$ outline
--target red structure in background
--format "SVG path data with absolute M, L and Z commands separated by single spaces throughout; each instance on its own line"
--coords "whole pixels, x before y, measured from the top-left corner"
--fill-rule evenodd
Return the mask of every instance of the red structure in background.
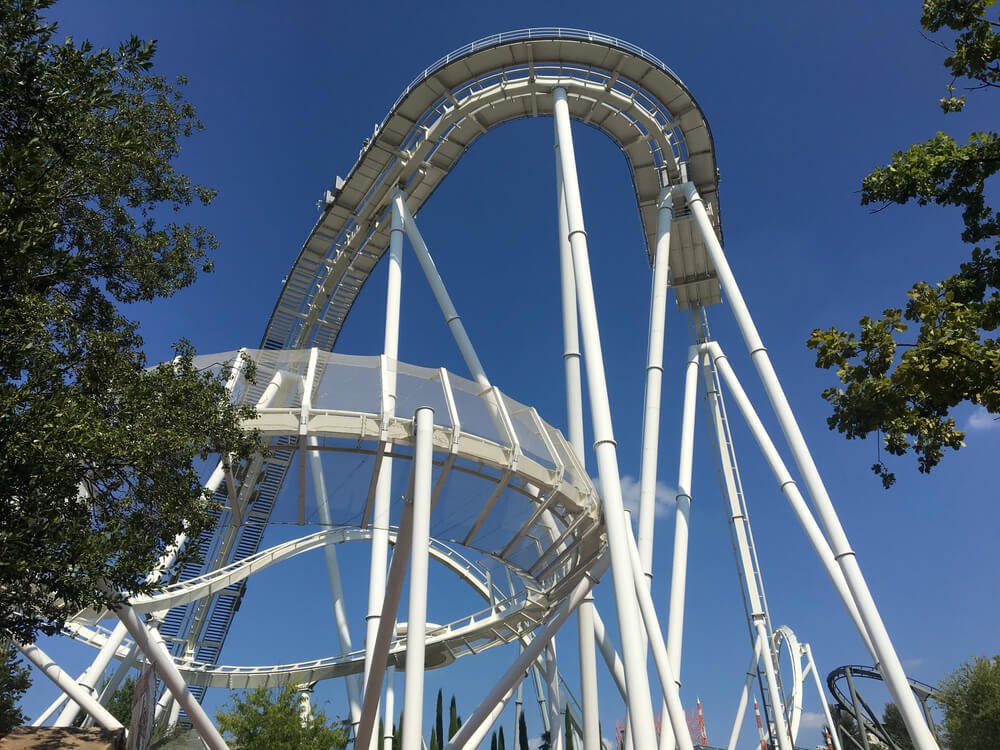
M 687 710 L 687 721 L 692 740 L 697 745 L 707 746 L 708 742 L 703 713 L 700 698 L 697 698 L 695 710 Z
M 695 709 L 686 709 L 687 722 L 692 741 L 696 745 L 707 746 L 707 736 L 701 703 L 698 698 Z M 626 728 L 626 718 L 618 718 L 616 722 L 616 743 L 619 748 L 623 748 Z M 654 717 L 657 736 L 660 734 L 662 714 L 658 714 Z

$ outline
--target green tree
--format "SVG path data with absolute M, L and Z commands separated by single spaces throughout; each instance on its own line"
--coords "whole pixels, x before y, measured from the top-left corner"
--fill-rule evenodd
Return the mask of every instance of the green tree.
M 894 154 L 889 164 L 877 168 L 862 181 L 862 204 L 882 207 L 913 202 L 960 208 L 964 226 L 960 239 L 968 248 L 956 273 L 936 283 L 916 282 L 903 306 L 886 309 L 879 318 L 862 317 L 859 332 L 815 329 L 807 344 L 817 352 L 816 366 L 835 369 L 842 386 L 825 389 L 822 396 L 834 407 L 828 425 L 851 439 L 876 434 L 889 454 L 900 456 L 913 451 L 921 472 L 928 472 L 942 460 L 945 449 L 959 450 L 965 438 L 952 416 L 953 408 L 965 402 L 983 407 L 991 414 L 1000 414 L 1000 343 L 994 334 L 1000 326 L 1000 215 L 987 204 L 988 180 L 1000 170 L 1000 137 L 994 132 L 974 132 L 963 145 L 941 132 L 930 139 Z M 946 113 L 964 110 L 965 95 L 956 96 L 956 84 L 972 90 L 1000 87 L 1000 26 L 994 0 L 924 0 L 921 24 L 928 33 L 954 37 L 939 43 L 951 53 L 943 62 L 952 79 L 939 105 Z M 880 456 L 872 468 L 888 489 L 896 479 Z
M 14 728 L 24 723 L 25 719 L 19 705 L 21 698 L 31 685 L 30 672 L 21 661 L 19 652 L 10 642 L 0 640 L 0 651 L 2 655 L 3 663 L 0 669 L 0 735 L 6 734 Z
M 118 689 L 113 693 L 109 699 L 107 706 L 108 711 L 126 727 L 130 725 L 132 714 L 136 683 L 135 679 L 130 677 L 122 683 Z M 81 716 L 84 715 L 81 711 Z
M 231 707 L 217 712 L 216 717 L 221 733 L 239 750 L 333 750 L 347 747 L 348 733 L 343 723 L 329 723 L 323 712 L 315 713 L 304 721 L 301 716 L 298 693 L 290 685 L 278 690 L 258 688 L 233 697 Z
M 848 710 L 841 709 L 839 706 L 831 704 L 830 707 L 831 714 L 834 724 L 832 731 L 837 732 L 842 744 L 845 748 L 856 748 L 863 749 L 863 746 L 860 735 L 861 731 L 852 713 Z
M 0 273 L 0 549 L 0 631 L 25 642 L 58 631 L 68 615 L 112 600 L 99 585 L 129 594 L 150 589 L 144 578 L 167 545 L 185 528 L 194 535 L 211 525 L 213 505 L 202 489 L 197 466 L 212 453 L 227 452 L 246 458 L 258 445 L 240 426 L 252 412 L 232 407 L 224 387 L 225 373 L 196 370 L 189 344 L 179 343 L 175 363 L 148 370 L 136 324 L 121 313 L 122 305 L 172 295 L 210 267 L 206 256 L 217 244 L 207 229 L 172 219 L 193 202 L 208 204 L 214 194 L 173 168 L 182 139 L 201 127 L 190 104 L 183 99 L 179 86 L 151 73 L 156 44 L 132 37 L 116 50 L 95 50 L 88 42 L 56 41 L 56 25 L 41 17 L 53 0 L 0 0 Z
M 501 726 L 498 731 L 498 750 L 506 750 L 505 737 L 503 727 Z
M 443 695 L 441 690 L 439 689 L 436 702 L 435 728 L 437 737 L 439 741 L 444 739 L 443 703 Z
M 903 721 L 901 713 L 895 703 L 886 703 L 881 721 L 883 727 L 893 742 L 902 750 L 914 750 L 914 746 Z
M 574 750 L 573 734 L 569 707 L 567 704 L 564 714 L 564 744 L 565 750 Z
M 949 747 L 955 750 L 994 750 L 1000 746 L 1000 655 L 991 658 L 976 657 L 964 664 L 942 681 L 939 687 L 937 700 L 944 710 L 943 730 L 944 738 Z
M 517 750 L 528 750 L 529 744 L 529 740 L 524 712 L 521 712 L 518 719 Z
M 456 699 L 454 695 L 453 695 L 450 702 L 449 721 L 448 738 L 449 740 L 454 737 L 462 726 L 462 721 L 458 713 Z

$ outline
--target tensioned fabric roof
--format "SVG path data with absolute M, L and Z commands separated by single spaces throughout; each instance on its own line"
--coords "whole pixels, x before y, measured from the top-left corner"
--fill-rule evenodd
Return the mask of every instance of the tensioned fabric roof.
M 262 346 L 269 349 L 314 346 L 331 350 L 356 296 L 389 243 L 388 205 L 394 186 L 403 185 L 410 209 L 415 215 L 473 142 L 492 128 L 518 118 L 552 115 L 552 91 L 557 85 L 566 89 L 571 116 L 606 133 L 621 149 L 629 165 L 650 259 L 654 248 L 659 194 L 664 187 L 691 180 L 701 194 L 720 234 L 717 170 L 710 127 L 692 95 L 677 76 L 656 57 L 622 40 L 590 32 L 547 28 L 497 34 L 470 44 L 438 60 L 409 85 L 367 142 L 350 174 L 326 195 L 322 216 L 311 231 L 286 281 L 265 333 Z M 685 218 L 685 207 L 676 204 L 670 259 L 672 282 L 680 308 L 719 302 L 719 285 L 699 239 Z

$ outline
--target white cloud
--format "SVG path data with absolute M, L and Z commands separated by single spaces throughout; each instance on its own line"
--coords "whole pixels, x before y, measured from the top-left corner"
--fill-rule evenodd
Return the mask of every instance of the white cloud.
M 803 711 L 801 717 L 801 723 L 800 727 L 803 729 L 820 729 L 824 727 L 826 723 L 826 720 L 824 714 L 820 712 Z
M 978 406 L 975 410 L 968 418 L 965 424 L 965 429 L 971 431 L 980 431 L 1000 428 L 1000 420 L 997 415 L 991 414 L 984 407 Z
M 633 521 L 637 522 L 638 517 L 640 494 L 640 486 L 639 479 L 625 473 L 621 478 L 622 497 L 625 508 L 632 513 Z M 655 487 L 655 506 L 654 517 L 658 519 L 668 517 L 675 508 L 676 490 L 661 481 L 657 481 Z M 594 477 L 593 481 L 594 487 L 600 488 L 600 481 Z
M 909 670 L 916 669 L 922 666 L 925 660 L 922 658 L 911 658 L 909 659 L 903 659 L 901 663 L 904 669 Z

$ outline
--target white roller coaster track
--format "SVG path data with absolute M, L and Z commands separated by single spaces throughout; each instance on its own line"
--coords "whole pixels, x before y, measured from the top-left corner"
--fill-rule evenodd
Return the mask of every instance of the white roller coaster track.
M 220 508 L 217 529 L 193 542 L 206 562 L 182 568 L 177 582 L 116 612 L 214 750 L 226 745 L 185 684 L 200 698 L 205 688 L 299 685 L 365 671 L 364 705 L 348 694 L 359 747 L 376 731 L 384 666 L 407 664 L 405 698 L 403 750 L 419 748 L 424 667 L 441 666 L 463 655 L 518 639 L 522 651 L 451 740 L 447 750 L 477 747 L 531 665 L 544 660 L 552 701 L 560 701 L 551 639 L 578 606 L 596 619 L 581 631 L 582 654 L 596 633 L 630 715 L 627 742 L 645 750 L 656 745 L 646 649 L 651 648 L 670 728 L 658 737 L 660 749 L 692 750 L 679 691 L 697 367 L 710 359 L 709 386 L 729 388 L 778 482 L 880 669 L 919 750 L 936 750 L 877 609 L 722 249 L 717 170 L 711 131 L 693 96 L 674 73 L 650 53 L 610 36 L 549 27 L 495 35 L 468 45 L 437 61 L 410 84 L 363 145 L 356 165 L 323 197 L 320 214 L 285 281 L 254 360 L 262 376 L 256 384 L 232 383 L 235 400 L 259 407 L 257 426 L 270 442 L 270 452 L 236 468 L 222 460 L 214 476 Z M 580 455 L 532 409 L 509 400 L 488 381 L 413 219 L 472 144 L 484 133 L 514 119 L 552 115 L 555 120 L 567 374 L 569 422 L 582 425 L 580 358 L 584 359 L 601 496 L 597 496 Z M 678 307 L 699 315 L 724 292 L 811 500 L 810 509 L 717 342 L 699 339 L 688 355 L 669 632 L 664 639 L 643 566 L 652 544 L 641 550 L 626 525 L 570 120 L 600 129 L 619 146 L 630 169 L 649 262 L 655 266 L 646 397 L 642 487 L 654 487 L 657 476 L 655 438 L 658 428 L 666 288 L 673 288 Z M 372 536 L 373 593 L 382 589 L 375 551 L 390 516 L 391 464 L 411 461 L 411 482 L 400 508 L 400 538 L 375 611 L 369 610 L 368 648 L 297 663 L 262 666 L 224 666 L 217 663 L 250 574 L 306 552 Z M 257 552 L 293 458 L 298 455 L 298 523 L 304 522 L 306 463 L 313 462 L 317 508 L 323 503 L 321 451 L 351 453 L 371 462 L 371 478 L 358 530 L 331 529 Z M 404 233 L 414 248 L 475 381 L 397 363 L 399 268 Z M 769 615 L 760 597 L 750 595 L 748 608 L 757 635 L 752 675 L 762 657 L 779 749 L 791 750 L 801 715 L 801 679 L 816 667 L 790 630 L 779 628 L 771 640 Z M 391 244 L 385 357 L 352 358 L 330 353 L 361 288 Z M 490 603 L 487 608 L 442 626 L 426 623 L 428 554 L 456 573 Z M 347 405 L 323 403 L 337 388 L 321 389 L 324 379 L 352 368 L 380 384 L 379 405 L 364 405 L 359 391 Z M 607 643 L 605 626 L 586 602 L 591 588 L 610 565 L 622 658 Z M 467 500 L 464 516 L 442 530 L 438 502 L 458 475 L 486 484 L 489 493 Z M 84 613 L 69 625 L 76 638 L 109 652 L 124 634 L 100 627 L 101 613 Z M 500 596 L 487 571 L 452 549 L 456 543 L 499 561 L 521 584 Z M 759 588 L 760 574 L 748 526 L 735 525 L 748 592 Z M 781 705 L 776 656 L 782 641 L 794 652 L 789 712 Z M 589 750 L 596 750 L 596 695 L 589 696 L 574 721 Z M 395 629 L 406 557 L 410 554 L 410 608 L 404 633 Z M 397 408 L 407 377 L 421 381 L 414 415 Z M 736 471 L 724 415 L 716 435 L 724 467 Z M 144 627 L 136 614 L 165 612 L 160 629 Z M 546 722 L 560 747 L 559 705 L 554 704 Z M 733 520 L 747 515 L 741 491 L 731 492 Z M 495 520 L 497 507 L 518 517 L 512 529 Z M 751 681 L 747 681 L 733 733 L 735 743 Z M 471 408 L 482 416 L 474 429 L 462 410 Z M 640 530 L 652 511 L 651 502 L 640 507 Z M 332 590 L 340 575 L 327 557 Z M 115 653 L 126 657 L 127 641 Z

